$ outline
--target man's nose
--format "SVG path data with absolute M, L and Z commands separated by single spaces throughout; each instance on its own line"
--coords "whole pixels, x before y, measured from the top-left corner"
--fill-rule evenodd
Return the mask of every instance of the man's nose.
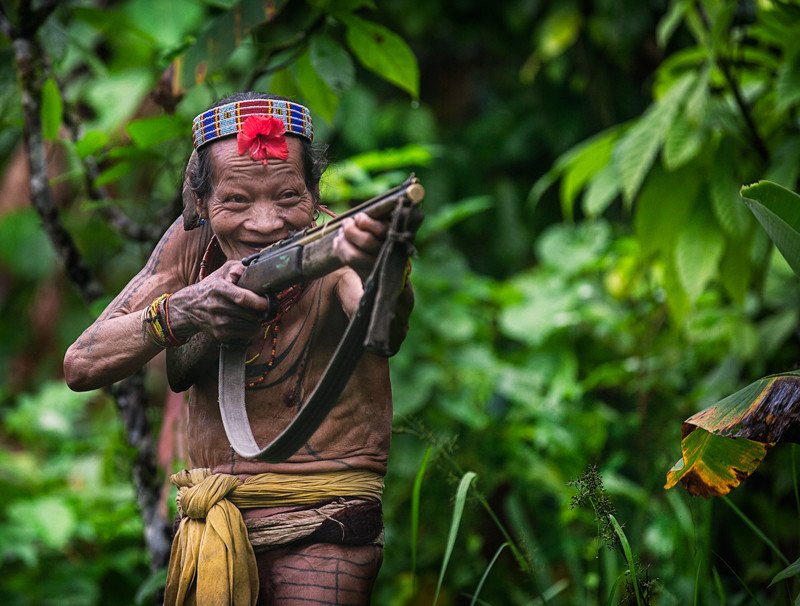
M 252 205 L 246 226 L 250 230 L 264 234 L 268 234 L 281 229 L 284 223 L 283 218 L 278 207 L 271 201 L 260 201 Z

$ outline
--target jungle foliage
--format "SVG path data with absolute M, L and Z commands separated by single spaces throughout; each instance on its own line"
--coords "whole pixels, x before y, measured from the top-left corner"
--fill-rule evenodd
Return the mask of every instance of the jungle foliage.
M 665 475 L 681 452 L 681 421 L 768 374 L 792 372 L 798 365 L 798 279 L 740 196 L 740 186 L 765 179 L 797 192 L 800 173 L 800 3 L 785 0 L 513 1 L 499 3 L 398 1 L 94 0 L 55 3 L 18 1 L 3 9 L 0 42 L 0 157 L 6 170 L 0 209 L 0 489 L 0 600 L 5 604 L 150 604 L 164 573 L 151 569 L 131 474 L 137 455 L 107 393 L 71 394 L 60 377 L 64 350 L 144 262 L 160 230 L 179 213 L 178 183 L 191 145 L 187 132 L 192 117 L 220 96 L 242 89 L 260 89 L 293 97 L 312 107 L 318 139 L 329 144 L 334 162 L 324 180 L 323 198 L 341 209 L 417 172 L 426 188 L 426 213 L 412 275 L 418 301 L 408 338 L 392 365 L 396 430 L 385 496 L 386 548 L 375 604 L 796 604 L 800 492 L 795 445 L 778 446 L 736 491 L 719 499 L 694 498 L 681 488 L 664 490 Z M 51 162 L 50 183 L 61 222 L 98 286 L 78 290 L 18 183 L 31 89 L 38 91 L 35 116 Z M 157 428 L 167 393 L 163 373 L 155 363 L 146 378 L 149 418 Z M 20 37 L 41 51 L 37 70 L 24 79 Z

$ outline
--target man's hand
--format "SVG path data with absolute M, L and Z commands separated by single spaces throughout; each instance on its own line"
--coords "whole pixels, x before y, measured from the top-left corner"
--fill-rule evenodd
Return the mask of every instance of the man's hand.
M 200 282 L 182 289 L 171 296 L 169 302 L 169 320 L 173 333 L 179 338 L 189 337 L 199 332 L 203 332 L 211 336 L 216 342 L 250 341 L 257 332 L 257 328 L 269 310 L 269 303 L 268 299 L 236 285 L 246 267 L 239 261 L 228 261 L 224 265 Z
M 333 242 L 333 251 L 342 262 L 355 270 L 363 281 L 367 278 L 388 232 L 388 222 L 376 220 L 362 212 L 343 221 L 341 230 Z

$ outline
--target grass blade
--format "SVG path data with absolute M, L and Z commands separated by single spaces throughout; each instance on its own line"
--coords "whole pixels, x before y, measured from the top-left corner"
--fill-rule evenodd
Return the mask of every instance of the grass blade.
M 412 588 L 416 588 L 416 569 L 418 540 L 420 500 L 422 482 L 432 451 L 432 446 L 428 446 L 425 452 L 414 482 L 412 493 L 411 508 L 411 562 Z
M 638 581 L 636 574 L 636 567 L 631 548 L 626 536 L 614 515 L 608 514 L 609 519 L 620 541 L 626 561 L 628 565 L 635 594 L 636 600 L 638 606 L 643 606 Z
M 475 473 L 470 471 L 465 473 L 461 480 L 457 490 L 451 525 L 449 533 L 445 552 L 435 594 L 433 605 L 437 603 L 440 591 L 446 570 L 454 545 L 457 535 L 466 499 L 467 492 L 471 483 L 477 476 Z
M 780 559 L 787 567 L 791 564 L 778 548 L 754 522 L 743 512 L 727 497 L 723 495 L 722 499 L 745 523 Z
M 510 545 L 505 541 L 498 549 L 489 563 L 482 576 L 476 588 L 470 604 L 470 606 L 475 606 L 480 592 L 485 581 L 489 573 L 502 551 L 506 547 Z

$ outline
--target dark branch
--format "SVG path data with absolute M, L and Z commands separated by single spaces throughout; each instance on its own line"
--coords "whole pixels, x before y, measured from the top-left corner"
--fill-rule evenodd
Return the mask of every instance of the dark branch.
M 68 276 L 80 291 L 87 303 L 93 301 L 103 294 L 103 289 L 84 262 L 70 234 L 63 225 L 49 185 L 40 117 L 42 87 L 46 72 L 46 57 L 35 39 L 37 31 L 26 27 L 27 36 L 20 34 L 12 39 L 25 123 L 24 129 L 30 177 L 31 200 L 41 218 L 43 226 L 52 244 L 63 261 Z M 137 454 L 132 464 L 133 477 L 137 492 L 137 498 L 145 524 L 145 542 L 151 557 L 151 568 L 156 569 L 163 568 L 168 561 L 170 545 L 170 525 L 158 506 L 160 483 L 152 435 L 152 428 L 148 419 L 143 374 L 139 372 L 132 377 L 115 385 L 110 391 L 114 395 L 128 442 L 136 448 Z M 40 25 L 55 6 L 57 2 L 47 2 L 31 15 L 29 2 L 23 2 L 20 13 L 28 12 Z M 0 17 L 0 26 L 5 31 L 21 31 L 14 28 L 3 13 Z
M 759 132 L 751 111 L 745 100 L 738 83 L 734 77 L 731 68 L 731 62 L 729 58 L 721 55 L 718 58 L 718 64 L 727 83 L 730 88 L 737 106 L 741 114 L 751 138 L 751 142 L 757 153 L 765 162 L 769 162 L 770 158 L 770 152 L 764 140 L 761 136 Z M 700 18 L 707 33 L 710 35 L 712 30 L 711 24 L 707 14 L 699 2 L 696 2 L 694 7 Z
M 77 287 L 86 302 L 90 303 L 103 295 L 103 289 L 84 262 L 70 234 L 64 227 L 49 186 L 40 118 L 40 103 L 43 78 L 43 59 L 41 50 L 32 40 L 20 37 L 13 41 L 17 71 L 22 88 L 21 96 L 24 118 L 24 128 L 30 177 L 31 200 L 41 219 L 43 226 L 52 244 L 63 261 L 65 269 L 71 280 Z

